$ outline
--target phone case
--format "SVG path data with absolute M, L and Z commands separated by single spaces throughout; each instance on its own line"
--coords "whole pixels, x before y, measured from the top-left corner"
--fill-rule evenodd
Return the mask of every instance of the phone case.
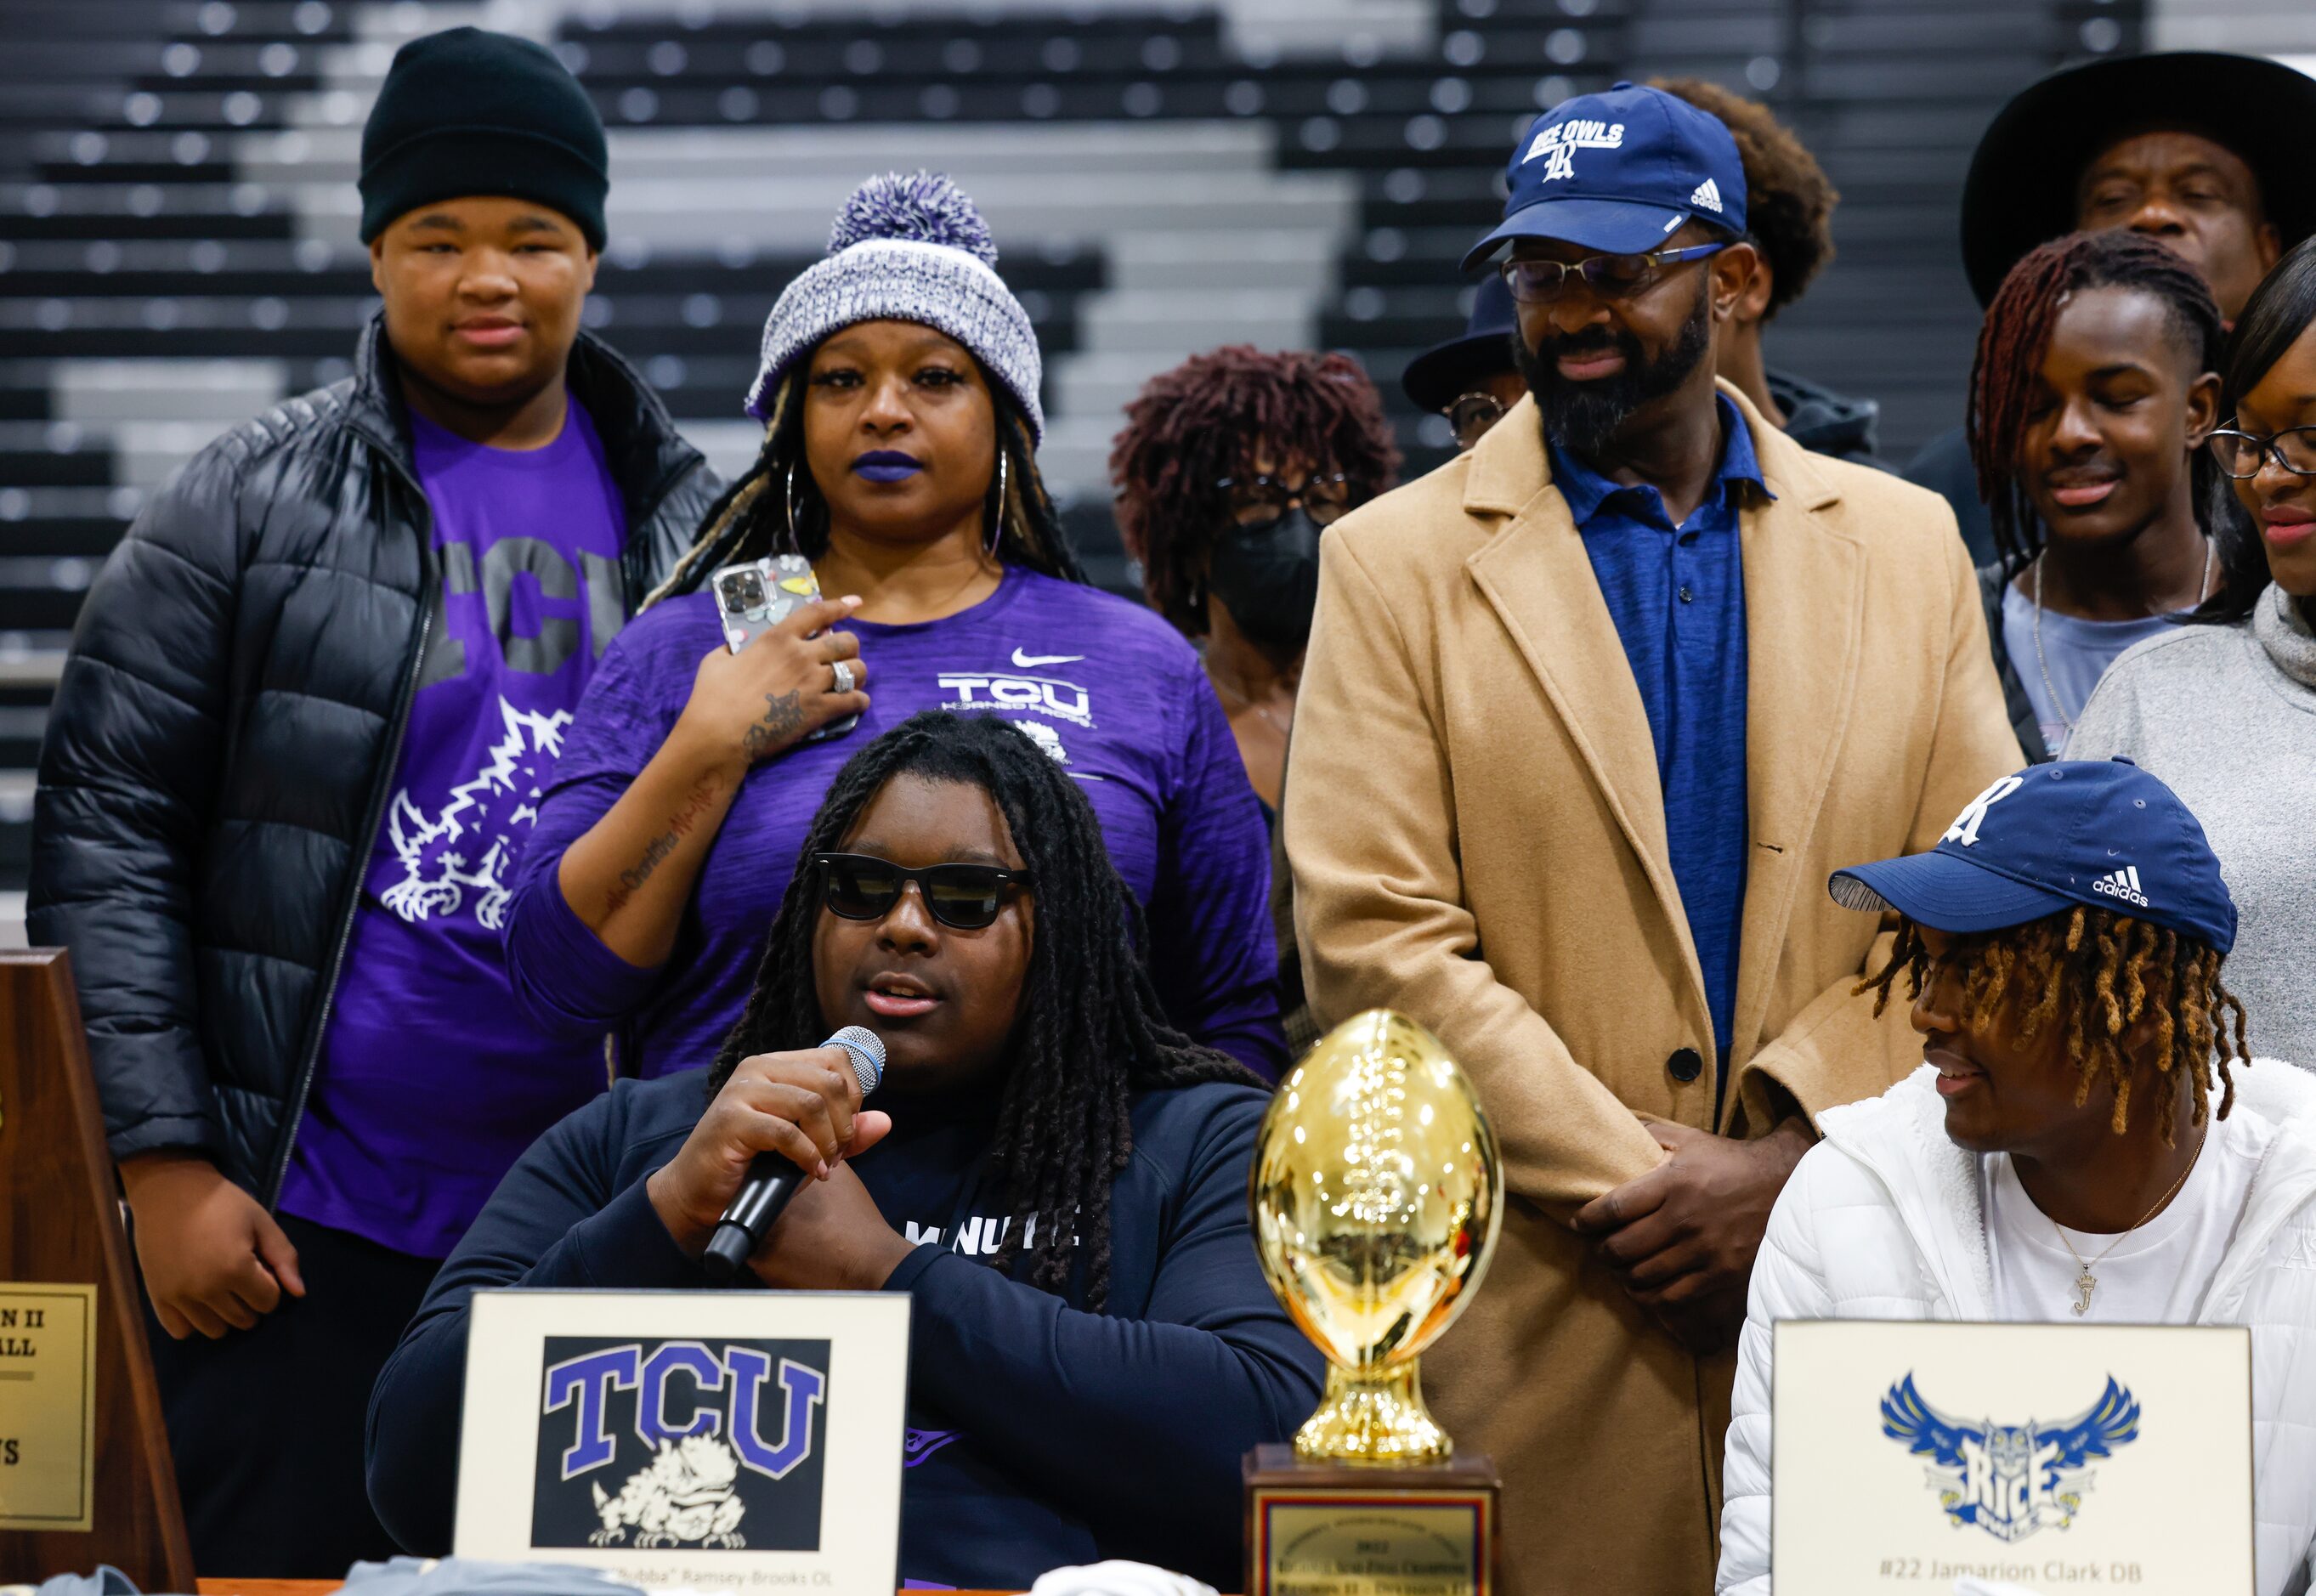
M 808 559 L 790 553 L 730 565 L 714 571 L 709 579 L 727 647 L 736 655 L 756 638 L 782 621 L 800 605 L 818 600 L 821 592 Z M 833 722 L 807 736 L 805 741 L 824 740 L 842 735 L 857 726 L 858 715 Z

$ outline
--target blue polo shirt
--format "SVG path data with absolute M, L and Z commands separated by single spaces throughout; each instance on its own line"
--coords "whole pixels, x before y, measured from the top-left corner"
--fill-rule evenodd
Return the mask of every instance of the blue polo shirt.
M 1719 1062 L 1725 1066 L 1731 1043 L 1749 840 L 1747 775 L 1747 638 L 1739 516 L 1749 494 L 1768 499 L 1749 428 L 1726 396 L 1718 397 L 1724 444 L 1715 483 L 1690 518 L 1675 528 L 1655 486 L 1618 485 L 1556 446 L 1551 450 L 1554 478 L 1569 507 L 1626 652 L 1649 720 L 1661 782 L 1670 861 L 1705 980 Z M 1716 1070 L 1716 1101 L 1726 1068 Z

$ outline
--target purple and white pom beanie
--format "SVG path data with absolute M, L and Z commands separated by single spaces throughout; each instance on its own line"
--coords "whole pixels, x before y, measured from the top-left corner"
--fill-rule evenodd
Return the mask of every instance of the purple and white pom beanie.
M 1045 427 L 1040 401 L 1041 358 L 1030 318 L 994 270 L 997 253 L 988 227 L 971 201 L 946 176 L 921 170 L 910 176 L 890 174 L 864 182 L 844 202 L 833 227 L 827 255 L 798 275 L 781 294 L 766 321 L 759 372 L 746 401 L 747 414 L 764 420 L 779 383 L 794 362 L 842 327 L 874 319 L 904 320 L 932 327 L 962 343 L 1011 394 L 1041 444 Z

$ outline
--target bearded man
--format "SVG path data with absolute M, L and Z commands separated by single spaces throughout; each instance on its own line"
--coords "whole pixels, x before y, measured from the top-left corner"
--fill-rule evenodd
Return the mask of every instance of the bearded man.
M 1462 1445 L 1492 1454 L 1505 1481 L 1506 1585 L 1514 1593 L 1708 1592 L 1734 1342 L 1768 1210 L 1824 1109 L 1882 1092 L 1920 1058 L 1906 1025 L 1854 993 L 1876 929 L 1824 897 L 1823 881 L 1844 864 L 1930 848 L 1969 798 L 2021 762 L 1989 659 L 1975 579 L 1944 502 L 1887 475 L 1804 451 L 1715 373 L 1715 343 L 1758 270 L 1739 152 L 1723 123 L 1663 91 L 1621 85 L 1539 117 L 1513 155 L 1504 222 L 1472 252 L 1474 263 L 1507 245 L 1527 397 L 1469 452 L 1330 527 L 1287 785 L 1286 831 L 1309 996 L 1323 1021 L 1387 1004 L 1430 1026 L 1476 1082 L 1502 1146 L 1512 1199 L 1486 1288 L 1425 1365 L 1435 1412 Z

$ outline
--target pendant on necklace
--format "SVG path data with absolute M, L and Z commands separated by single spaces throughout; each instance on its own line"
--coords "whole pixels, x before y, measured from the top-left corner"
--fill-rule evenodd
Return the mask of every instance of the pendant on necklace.
M 2087 1315 L 2098 1281 L 2088 1265 L 2082 1265 L 2075 1282 L 2075 1288 L 2080 1300 L 2071 1310 L 2077 1317 Z

